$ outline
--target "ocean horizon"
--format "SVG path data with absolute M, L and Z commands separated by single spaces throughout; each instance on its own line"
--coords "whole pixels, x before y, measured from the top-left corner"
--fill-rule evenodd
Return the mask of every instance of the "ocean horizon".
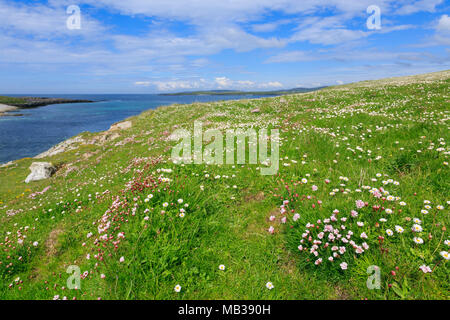
M 82 99 L 96 101 L 92 103 L 79 103 L 57 104 L 28 109 L 19 109 L 11 113 L 21 116 L 8 116 L 0 117 L 0 164 L 28 157 L 33 157 L 49 149 L 59 143 L 83 132 L 98 132 L 108 130 L 111 125 L 132 116 L 138 115 L 144 111 L 174 104 L 188 104 L 198 102 L 206 102 L 266 97 L 275 95 L 228 95 L 222 96 L 201 94 L 197 95 L 164 96 L 159 94 L 12 94 L 9 96 L 20 97 L 28 96 L 33 97 L 66 98 L 71 99 Z

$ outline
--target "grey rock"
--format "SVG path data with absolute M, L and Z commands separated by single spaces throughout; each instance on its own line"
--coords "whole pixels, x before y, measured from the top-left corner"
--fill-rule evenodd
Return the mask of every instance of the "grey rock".
M 32 181 L 37 181 L 47 179 L 51 177 L 56 171 L 56 169 L 51 163 L 45 162 L 33 162 L 30 167 L 29 169 L 31 170 L 31 174 L 26 178 L 25 183 L 28 183 Z
M 109 130 L 110 131 L 120 130 L 124 130 L 128 129 L 132 127 L 132 122 L 130 121 L 125 121 L 123 122 L 117 123 L 111 126 Z
M 86 142 L 82 138 L 78 136 L 67 140 L 62 142 L 46 151 L 34 157 L 35 159 L 39 159 L 47 157 L 50 157 L 64 152 L 76 149 L 78 144 Z

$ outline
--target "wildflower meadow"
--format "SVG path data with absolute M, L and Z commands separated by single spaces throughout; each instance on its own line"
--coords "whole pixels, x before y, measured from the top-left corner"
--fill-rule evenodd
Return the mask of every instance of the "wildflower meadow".
M 50 179 L 24 184 L 33 159 L 26 158 L 0 168 L 0 299 L 84 300 L 91 299 L 448 299 L 450 294 L 449 267 L 449 226 L 450 188 L 449 160 L 450 70 L 426 75 L 363 82 L 327 88 L 314 92 L 259 99 L 224 101 L 162 107 L 128 119 L 133 125 L 117 132 L 83 133 L 65 151 L 43 158 L 56 166 L 58 172 Z M 278 170 L 269 175 L 260 174 L 268 163 L 249 161 L 249 147 L 245 163 L 173 162 L 170 155 L 177 142 L 170 136 L 178 130 L 192 132 L 196 121 L 201 121 L 204 128 L 225 132 L 232 129 L 266 130 L 270 144 L 278 143 Z M 215 139 L 203 136 L 203 146 Z M 276 140 L 269 136 L 275 129 L 278 136 Z

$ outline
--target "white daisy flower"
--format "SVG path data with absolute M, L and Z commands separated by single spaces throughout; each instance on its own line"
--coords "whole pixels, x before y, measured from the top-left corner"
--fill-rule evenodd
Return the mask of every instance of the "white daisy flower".
M 270 290 L 272 290 L 274 288 L 274 284 L 273 286 L 272 282 L 267 282 L 266 284 L 266 288 Z

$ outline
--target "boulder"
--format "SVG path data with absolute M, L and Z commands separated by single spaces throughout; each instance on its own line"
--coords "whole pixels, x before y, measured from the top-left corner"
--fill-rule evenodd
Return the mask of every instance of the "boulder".
M 51 177 L 56 171 L 56 169 L 51 163 L 45 162 L 33 162 L 30 167 L 29 169 L 31 170 L 31 174 L 26 178 L 25 183 L 28 183 L 32 181 L 37 181 L 47 179 Z

